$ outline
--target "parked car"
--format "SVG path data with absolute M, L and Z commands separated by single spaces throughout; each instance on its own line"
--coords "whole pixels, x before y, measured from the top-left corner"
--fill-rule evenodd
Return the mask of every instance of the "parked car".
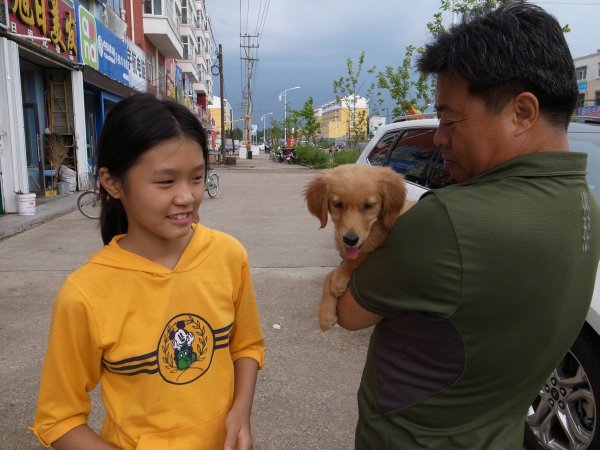
M 596 283 L 591 305 L 584 325 L 574 344 L 541 388 L 539 395 L 529 408 L 525 434 L 525 445 L 528 450 L 554 449 L 559 450 L 600 449 L 600 273 L 599 269 L 596 278 Z M 435 145 L 433 139 L 439 120 L 432 118 L 409 120 L 405 117 L 380 128 L 359 156 L 357 163 L 391 167 L 405 176 L 409 200 L 416 200 L 429 189 L 438 189 L 455 182 L 444 165 L 440 147 Z M 600 200 L 600 121 L 589 118 L 574 118 L 567 131 L 571 150 L 588 153 L 588 182 L 596 198 Z

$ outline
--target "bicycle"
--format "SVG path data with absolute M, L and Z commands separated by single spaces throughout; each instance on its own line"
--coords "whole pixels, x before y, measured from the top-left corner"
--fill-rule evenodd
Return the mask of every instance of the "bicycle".
M 206 178 L 205 185 L 205 190 L 208 194 L 210 198 L 216 198 L 219 192 L 219 177 L 217 173 L 211 169 L 208 174 Z
M 82 185 L 87 185 L 88 189 L 85 189 L 79 196 L 77 200 L 77 206 L 79 211 L 86 217 L 92 219 L 100 219 L 101 207 L 100 195 L 98 185 L 93 175 L 90 175 L 86 180 L 82 180 Z M 93 189 L 88 188 L 93 184 Z

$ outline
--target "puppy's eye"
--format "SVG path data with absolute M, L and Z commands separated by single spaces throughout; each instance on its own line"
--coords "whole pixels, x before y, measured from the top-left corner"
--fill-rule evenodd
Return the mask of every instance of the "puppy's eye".
M 363 207 L 365 210 L 369 210 L 373 208 L 374 206 L 373 204 L 369 203 L 365 203 Z
M 343 207 L 343 203 L 341 202 L 334 202 L 333 204 L 334 208 L 338 209 L 342 209 Z

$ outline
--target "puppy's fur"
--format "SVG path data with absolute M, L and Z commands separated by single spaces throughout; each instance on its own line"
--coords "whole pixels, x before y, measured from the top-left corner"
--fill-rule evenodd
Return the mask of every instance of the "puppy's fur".
M 346 291 L 352 273 L 364 260 L 369 253 L 382 244 L 399 215 L 407 205 L 405 201 L 406 193 L 403 177 L 389 168 L 385 168 L 348 164 L 325 170 L 306 185 L 304 192 L 308 210 L 320 220 L 321 228 L 326 227 L 329 214 L 335 227 L 335 243 L 342 260 L 342 264 L 326 276 L 318 317 L 320 329 L 325 331 L 331 328 L 337 321 L 337 300 Z

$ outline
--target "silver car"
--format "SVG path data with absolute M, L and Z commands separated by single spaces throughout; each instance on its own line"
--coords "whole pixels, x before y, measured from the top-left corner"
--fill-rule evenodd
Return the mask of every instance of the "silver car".
M 584 326 L 570 350 L 546 381 L 538 396 L 529 409 L 525 434 L 525 447 L 530 450 L 553 449 L 559 450 L 600 449 L 600 424 L 598 423 L 600 402 L 600 271 L 598 271 L 591 305 Z M 378 166 L 389 166 L 406 177 L 409 200 L 417 200 L 426 190 L 441 188 L 455 181 L 444 166 L 440 148 L 432 142 L 439 120 L 432 118 L 415 118 L 410 116 L 397 119 L 394 123 L 380 127 L 358 158 L 357 163 Z M 600 121 L 589 118 L 575 118 L 568 128 L 568 134 L 571 150 L 588 153 L 588 181 L 595 196 L 600 200 Z

